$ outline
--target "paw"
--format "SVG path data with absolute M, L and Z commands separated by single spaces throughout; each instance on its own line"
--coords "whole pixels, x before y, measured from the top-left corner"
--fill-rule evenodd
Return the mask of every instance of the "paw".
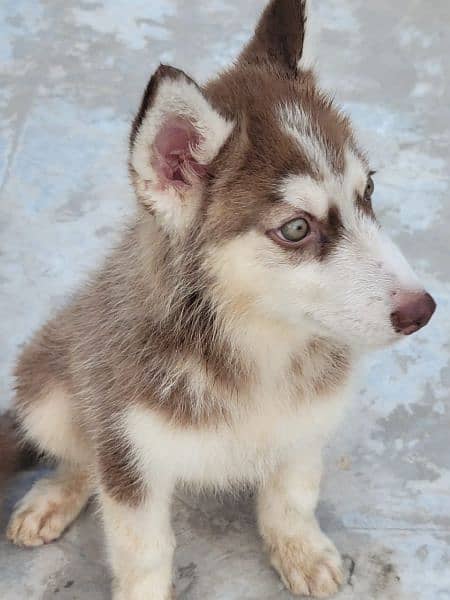
M 34 547 L 48 543 L 58 538 L 65 528 L 66 521 L 58 506 L 50 504 L 30 505 L 25 503 L 13 513 L 7 529 L 7 538 L 16 545 Z
M 6 532 L 7 538 L 15 544 L 20 546 L 35 547 L 48 543 L 57 539 L 79 513 L 82 504 L 76 495 L 68 493 L 63 487 L 48 479 L 44 479 L 36 483 L 33 487 L 17 505 L 12 515 Z
M 317 598 L 327 598 L 337 593 L 344 580 L 343 566 L 341 558 L 333 543 L 321 533 L 309 538 L 298 537 L 290 539 L 279 540 L 271 548 L 270 556 L 272 565 L 279 574 L 284 584 L 292 594 L 297 595 L 311 596 Z

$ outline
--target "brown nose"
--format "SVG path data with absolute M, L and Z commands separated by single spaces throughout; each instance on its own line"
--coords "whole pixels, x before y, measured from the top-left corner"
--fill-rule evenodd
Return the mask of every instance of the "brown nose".
M 430 294 L 423 292 L 401 293 L 397 297 L 397 308 L 391 315 L 391 321 L 395 331 L 404 335 L 409 335 L 417 331 L 426 325 L 431 318 L 436 308 L 436 303 Z

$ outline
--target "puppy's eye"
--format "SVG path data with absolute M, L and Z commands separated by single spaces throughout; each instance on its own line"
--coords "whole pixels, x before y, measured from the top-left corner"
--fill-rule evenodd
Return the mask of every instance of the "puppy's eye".
M 371 175 L 369 175 L 364 195 L 364 197 L 370 199 L 373 194 L 375 187 L 373 179 Z
M 279 230 L 280 236 L 286 241 L 292 243 L 297 243 L 303 240 L 308 234 L 310 230 L 309 224 L 305 219 L 301 218 L 297 218 L 283 225 Z

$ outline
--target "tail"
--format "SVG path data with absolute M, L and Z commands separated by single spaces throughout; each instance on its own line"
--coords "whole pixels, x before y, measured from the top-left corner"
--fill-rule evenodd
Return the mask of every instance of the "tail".
M 31 467 L 39 462 L 40 455 L 33 446 L 28 444 L 22 440 L 18 424 L 13 413 L 9 411 L 0 416 L 0 501 L 4 492 L 8 480 L 17 472 Z

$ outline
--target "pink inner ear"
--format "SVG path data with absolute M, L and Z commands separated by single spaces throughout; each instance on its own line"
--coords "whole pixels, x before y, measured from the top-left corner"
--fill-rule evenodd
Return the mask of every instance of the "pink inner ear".
M 192 155 L 191 149 L 197 147 L 202 138 L 191 122 L 178 116 L 171 116 L 166 120 L 156 136 L 153 147 L 155 152 L 152 162 L 163 188 L 168 184 L 183 187 L 190 184 L 189 173 L 194 173 L 201 177 L 206 171 L 206 166 L 198 163 Z

